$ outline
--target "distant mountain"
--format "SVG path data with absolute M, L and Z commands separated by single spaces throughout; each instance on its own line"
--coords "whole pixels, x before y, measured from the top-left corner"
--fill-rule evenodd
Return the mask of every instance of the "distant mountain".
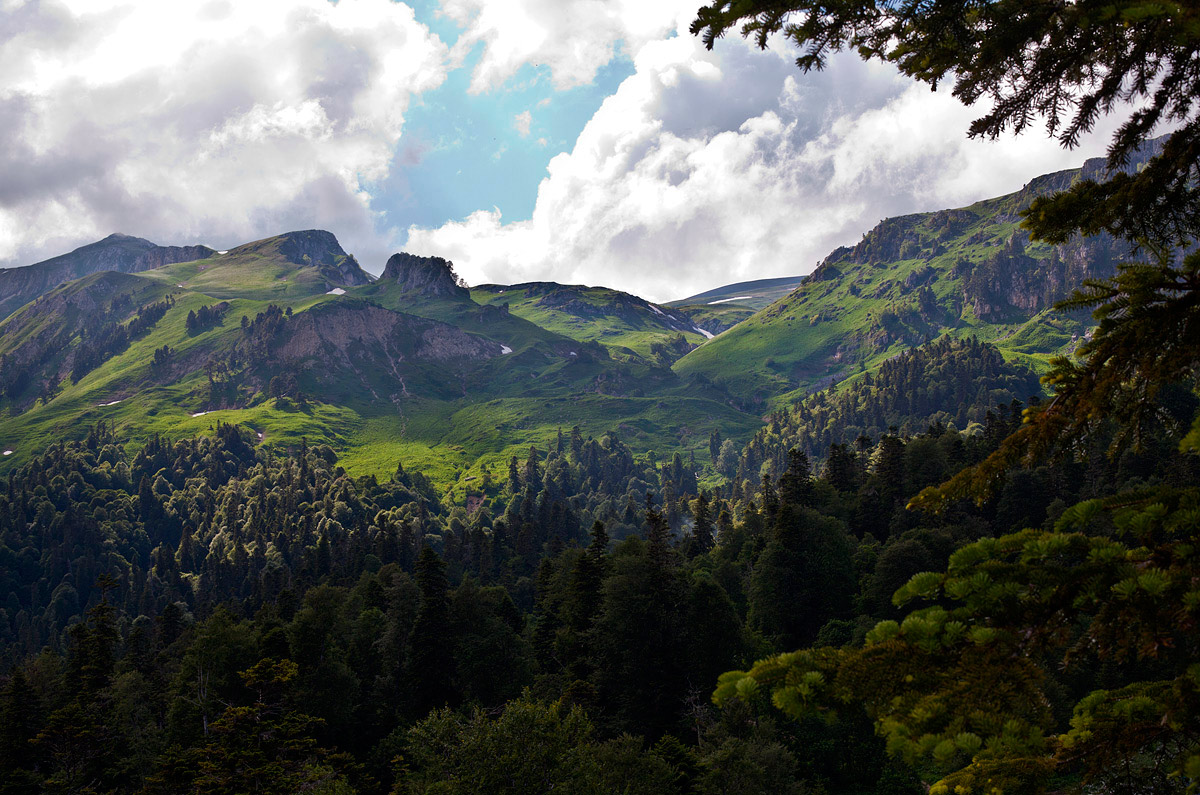
M 723 286 L 683 299 L 668 302 L 666 306 L 677 307 L 702 306 L 714 306 L 724 304 L 735 304 L 757 310 L 770 304 L 791 292 L 803 282 L 804 277 L 796 276 L 740 282 Z
M 479 478 L 535 445 L 544 448 L 575 425 L 595 437 L 614 429 L 633 450 L 702 448 L 714 427 L 731 438 L 748 439 L 761 419 L 733 407 L 731 397 L 710 385 L 678 376 L 668 365 L 706 337 L 685 315 L 617 291 L 545 283 L 466 290 L 445 259 L 396 254 L 374 281 L 327 231 L 292 232 L 132 274 L 103 271 L 60 285 L 0 323 L 0 448 L 0 472 L 18 464 L 57 439 L 82 438 L 97 421 L 113 425 L 135 448 L 156 435 L 177 438 L 235 421 L 254 430 L 266 445 L 331 444 L 345 467 L 357 474 L 390 475 L 399 459 L 448 487 Z
M 704 378 L 738 396 L 747 410 L 788 401 L 860 372 L 868 371 L 904 351 L 945 334 L 992 342 L 1009 359 L 1019 359 L 1037 371 L 1045 370 L 1049 357 L 1073 350 L 1091 325 L 1086 312 L 1071 317 L 1053 313 L 1051 307 L 1084 279 L 1107 276 L 1131 253 L 1128 246 L 1104 234 L 1057 245 L 1032 242 L 1020 227 L 1020 213 L 1035 197 L 1055 193 L 1081 179 L 1099 175 L 1107 167 L 1103 159 L 1092 159 L 1080 168 L 1037 177 L 1018 192 L 961 208 L 884 219 L 855 246 L 836 249 L 796 289 L 675 363 L 675 370 L 683 376 Z M 1156 144 L 1151 144 L 1141 156 L 1150 157 Z
M 631 355 L 669 363 L 712 336 L 685 314 L 615 289 L 543 282 L 532 282 L 514 285 L 481 285 L 471 289 L 471 297 L 480 304 L 506 307 L 509 312 L 569 338 L 602 344 L 618 355 Z
M 0 319 L 7 317 L 25 304 L 66 282 L 102 271 L 136 273 L 169 264 L 205 258 L 214 255 L 215 251 L 204 246 L 160 246 L 144 239 L 121 234 L 113 234 L 100 241 L 83 246 L 69 253 L 27 266 L 0 270 Z
M 354 258 L 343 250 L 334 235 L 321 229 L 290 232 L 241 245 L 224 252 L 212 252 L 205 258 L 176 263 L 147 272 L 147 276 L 172 286 L 200 293 L 215 298 L 251 298 L 259 300 L 286 299 L 323 294 L 335 289 L 343 289 L 370 283 L 371 279 Z
M 172 250 L 124 237 L 50 261 L 98 271 L 49 289 L 0 323 L 0 454 L 0 474 L 54 440 L 83 437 L 91 423 L 110 423 L 135 446 L 156 435 L 177 438 L 205 431 L 217 421 L 242 423 L 269 445 L 330 444 L 352 474 L 391 474 L 398 459 L 452 490 L 479 478 L 502 477 L 509 457 L 560 442 L 559 432 L 576 426 L 597 437 L 613 428 L 633 451 L 685 449 L 708 456 L 711 432 L 740 443 L 762 427 L 762 415 L 836 382 L 858 378 L 932 339 L 974 337 L 1011 363 L 1038 373 L 1052 355 L 1072 350 L 1089 330 L 1090 317 L 1054 315 L 1049 308 L 1084 278 L 1108 275 L 1129 251 L 1105 235 L 1054 246 L 1031 242 L 1019 226 L 1019 211 L 1031 201 L 1104 167 L 1091 160 L 1082 168 L 1036 178 L 1019 192 L 958 209 L 886 219 L 854 246 L 837 249 L 794 289 L 756 312 L 754 305 L 791 288 L 794 278 L 738 283 L 664 306 L 615 289 L 543 282 L 466 288 L 447 259 L 397 253 L 375 280 L 324 230 L 293 231 L 220 252 Z M 918 424 L 938 408 L 932 403 L 906 413 L 880 402 L 879 421 L 843 423 L 873 427 L 903 419 Z M 810 439 L 815 454 L 828 439 L 802 416 L 793 435 Z M 1018 392 L 992 383 L 984 372 L 984 390 Z M 767 443 L 764 452 L 773 462 L 781 449 Z

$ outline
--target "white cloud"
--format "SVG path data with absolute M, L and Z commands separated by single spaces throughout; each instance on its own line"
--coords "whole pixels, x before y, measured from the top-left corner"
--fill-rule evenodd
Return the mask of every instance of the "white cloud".
M 391 232 L 376 230 L 380 217 L 372 210 L 368 187 L 388 173 L 411 98 L 443 83 L 449 52 L 414 16 L 410 7 L 387 0 L 260 0 L 239 3 L 232 0 L 50 0 L 21 4 L 9 1 L 0 10 L 0 161 L 0 264 L 24 264 L 119 230 L 164 243 L 201 242 L 221 247 L 292 228 L 330 228 L 369 267 L 377 269 L 388 252 Z
M 782 45 L 764 53 L 734 37 L 710 53 L 682 30 L 677 37 L 645 43 L 635 57 L 636 70 L 590 119 L 571 151 L 551 159 L 530 220 L 506 223 L 497 211 L 481 211 L 434 229 L 410 228 L 407 250 L 450 257 L 468 281 L 514 282 L 539 279 L 609 285 L 665 301 L 738 280 L 807 273 L 836 246 L 851 243 L 885 216 L 957 205 L 1015 190 L 1039 173 L 1073 166 L 1103 151 L 1106 130 L 1089 137 L 1081 149 L 1069 153 L 1036 133 L 997 142 L 967 141 L 968 122 L 980 111 L 964 108 L 947 94 L 908 82 L 887 66 L 865 64 L 852 56 L 836 56 L 825 73 L 801 75 Z
M 443 0 L 441 12 L 464 29 L 454 48 L 456 56 L 460 61 L 480 43 L 485 47 L 472 75 L 471 91 L 476 93 L 500 86 L 526 64 L 547 66 L 557 87 L 561 89 L 590 83 L 600 68 L 609 62 L 622 44 L 633 53 L 645 43 L 669 34 L 682 22 L 690 22 L 698 6 L 696 0 Z
M 530 110 L 526 110 L 514 115 L 513 126 L 517 131 L 520 136 L 524 138 L 529 136 L 532 123 L 532 116 Z

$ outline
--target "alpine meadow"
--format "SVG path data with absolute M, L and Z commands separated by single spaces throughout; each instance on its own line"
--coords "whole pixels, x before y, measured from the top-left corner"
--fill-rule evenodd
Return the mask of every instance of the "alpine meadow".
M 1200 5 L 1178 0 L 730 0 L 648 2 L 424 0 L 178 0 L 0 0 L 0 494 L 0 795 L 486 795 L 1195 795 L 1200 781 Z

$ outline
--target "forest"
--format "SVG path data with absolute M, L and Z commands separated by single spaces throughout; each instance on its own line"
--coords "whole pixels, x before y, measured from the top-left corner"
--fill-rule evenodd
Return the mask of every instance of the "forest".
M 993 454 L 1021 421 L 1007 403 L 986 414 L 983 430 L 969 435 L 947 428 L 936 404 L 928 404 L 924 431 L 832 444 L 819 470 L 794 446 L 780 475 L 730 483 L 679 456 L 637 459 L 613 432 L 597 440 L 566 431 L 555 448 L 510 461 L 508 475 L 474 511 L 444 504 L 425 478 L 400 466 L 388 481 L 346 476 L 330 447 L 302 447 L 286 457 L 259 450 L 246 429 L 220 424 L 212 436 L 156 441 L 131 455 L 107 427 L 96 426 L 84 442 L 54 446 L 10 477 L 0 497 L 0 639 L 9 671 L 0 696 L 4 792 L 722 792 L 919 792 L 925 770 L 916 758 L 891 755 L 864 708 L 785 715 L 759 694 L 710 699 L 721 675 L 794 648 L 856 651 L 904 614 L 892 596 L 987 540 L 1027 526 L 1050 532 L 1108 495 L 1131 489 L 1186 490 L 1196 482 L 1198 462 L 1162 433 L 1141 453 L 1084 456 L 1075 462 L 1019 470 L 996 497 L 981 504 L 961 500 L 939 513 L 906 510 L 911 497 Z M 930 394 L 988 375 L 996 363 L 971 343 L 934 343 L 893 367 L 942 373 L 946 381 L 926 380 Z M 1047 709 L 1061 717 L 1099 682 L 1119 688 L 1141 669 L 1090 659 L 1069 672 L 1046 670 Z M 1189 418 L 1198 401 L 1181 389 L 1163 406 Z
M 994 344 L 961 334 L 935 338 L 773 410 L 745 445 L 707 427 L 708 460 L 687 449 L 634 450 L 621 426 L 599 435 L 564 426 L 552 445 L 533 446 L 455 497 L 401 459 L 389 477 L 349 474 L 329 444 L 266 445 L 251 427 L 215 421 L 209 432 L 130 443 L 112 422 L 94 422 L 83 439 L 49 444 L 10 470 L 0 489 L 0 795 L 43 793 L 751 793 L 967 795 L 1002 793 L 1195 793 L 1200 786 L 1200 404 L 1195 377 L 1200 358 L 1200 71 L 1200 13 L 1188 3 L 1090 0 L 1068 3 L 713 0 L 691 27 L 708 48 L 731 30 L 766 48 L 789 39 L 803 71 L 820 70 L 834 51 L 849 50 L 984 108 L 972 136 L 1021 132 L 1039 120 L 1068 148 L 1104 114 L 1140 102 L 1114 134 L 1105 173 L 1033 200 L 1018 221 L 1034 240 L 1054 244 L 1102 233 L 1130 248 L 1131 260 L 1081 284 L 1056 309 L 1092 321 L 1068 356 L 1007 359 Z M 126 324 L 107 316 L 89 325 L 78 378 L 155 327 L 170 307 L 154 302 Z M 275 305 L 242 321 L 237 355 L 263 359 L 293 310 Z M 205 303 L 185 324 L 194 336 L 223 323 L 226 306 Z M 1148 159 L 1127 167 L 1160 122 L 1175 128 Z M 652 350 L 665 364 L 691 344 L 682 335 Z M 29 363 L 0 361 L 8 392 Z M 154 351 L 155 367 L 178 361 L 166 344 Z M 284 377 L 270 392 L 304 400 Z

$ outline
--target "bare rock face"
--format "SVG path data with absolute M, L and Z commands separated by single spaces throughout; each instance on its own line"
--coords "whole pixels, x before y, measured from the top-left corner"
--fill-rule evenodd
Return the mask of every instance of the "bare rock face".
M 135 273 L 170 264 L 201 259 L 214 255 L 215 251 L 204 246 L 159 246 L 147 240 L 122 234 L 113 234 L 103 240 L 83 246 L 69 253 L 29 266 L 0 270 L 0 320 L 8 316 L 30 301 L 69 281 L 103 271 Z
M 453 263 L 440 257 L 421 257 L 404 252 L 400 252 L 389 258 L 380 281 L 395 281 L 407 292 L 412 292 L 428 297 L 446 298 L 459 297 L 468 297 L 469 293 L 466 287 L 461 284 L 453 269 Z
M 389 310 L 372 304 L 344 301 L 313 311 L 298 313 L 286 325 L 286 333 L 272 353 L 280 360 L 295 362 L 316 358 L 332 366 L 352 348 L 361 346 L 397 361 L 407 360 L 440 362 L 458 358 L 485 359 L 497 356 L 496 346 L 488 341 L 468 334 L 450 325 Z
M 406 397 L 456 397 L 462 395 L 462 376 L 503 353 L 498 344 L 441 322 L 393 311 L 364 301 L 351 299 L 329 302 L 258 328 L 258 320 L 248 328 L 239 344 L 241 356 L 258 371 L 257 378 L 265 385 L 272 376 L 282 373 L 313 382 L 324 395 L 369 395 L 376 401 L 393 401 Z
M 346 254 L 333 234 L 324 230 L 305 230 L 286 233 L 280 236 L 279 252 L 294 264 L 315 266 L 331 284 L 345 286 L 356 286 L 370 283 L 370 278 L 352 255 Z
M 128 272 L 135 273 L 177 263 L 205 259 L 216 254 L 214 250 L 201 245 L 193 246 L 156 246 L 142 254 L 134 263 L 132 268 Z

